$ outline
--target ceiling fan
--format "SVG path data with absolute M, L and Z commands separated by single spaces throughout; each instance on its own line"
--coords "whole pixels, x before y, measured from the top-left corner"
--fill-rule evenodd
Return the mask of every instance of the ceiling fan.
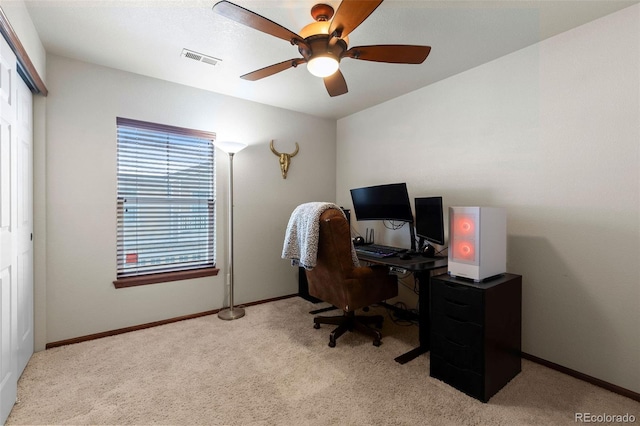
M 291 59 L 265 67 L 241 76 L 242 79 L 253 81 L 264 78 L 298 65 L 306 63 L 308 69 L 312 74 L 322 78 L 329 95 L 333 97 L 348 93 L 347 85 L 344 77 L 339 68 L 340 61 L 345 58 L 387 63 L 418 64 L 424 62 L 432 48 L 428 46 L 406 45 L 373 45 L 348 48 L 348 35 L 354 30 L 381 4 L 383 0 L 343 0 L 335 13 L 332 6 L 325 4 L 316 4 L 311 10 L 311 14 L 315 21 L 305 27 L 297 34 L 282 26 L 254 12 L 227 1 L 221 1 L 212 6 L 215 12 L 239 23 L 287 41 L 296 46 L 302 57 Z

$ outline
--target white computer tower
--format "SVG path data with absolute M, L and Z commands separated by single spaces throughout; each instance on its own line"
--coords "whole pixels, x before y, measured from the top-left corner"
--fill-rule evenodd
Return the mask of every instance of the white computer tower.
M 467 278 L 476 281 L 480 281 L 506 272 L 506 212 L 505 208 L 487 207 L 449 207 L 449 234 L 448 269 L 451 276 Z

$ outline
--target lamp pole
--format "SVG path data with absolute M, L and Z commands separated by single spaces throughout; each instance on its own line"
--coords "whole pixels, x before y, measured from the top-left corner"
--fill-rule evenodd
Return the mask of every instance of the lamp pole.
M 233 231 L 234 229 L 233 222 L 233 162 L 234 154 L 247 146 L 244 144 L 233 142 L 222 142 L 216 146 L 228 153 L 229 161 L 228 205 L 228 223 L 229 227 L 228 232 L 228 251 L 227 255 L 228 263 L 229 289 L 229 307 L 219 311 L 218 318 L 225 320 L 231 320 L 238 319 L 246 315 L 243 308 L 234 306 L 234 244 Z

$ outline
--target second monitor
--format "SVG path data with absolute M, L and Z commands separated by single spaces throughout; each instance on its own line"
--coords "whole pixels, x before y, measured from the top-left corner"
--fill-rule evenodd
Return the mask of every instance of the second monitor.
M 416 234 L 420 240 L 418 250 L 428 257 L 433 257 L 435 254 L 435 248 L 428 243 L 443 245 L 445 244 L 445 235 L 444 226 L 442 197 L 425 197 L 415 198 L 415 222 Z

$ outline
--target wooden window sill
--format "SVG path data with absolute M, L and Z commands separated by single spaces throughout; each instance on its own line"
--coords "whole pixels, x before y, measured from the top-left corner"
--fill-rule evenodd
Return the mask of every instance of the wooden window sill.
M 136 286 L 153 284 L 197 278 L 209 276 L 214 276 L 218 275 L 219 269 L 215 267 L 183 271 L 152 274 L 122 278 L 113 281 L 115 288 L 124 288 Z

